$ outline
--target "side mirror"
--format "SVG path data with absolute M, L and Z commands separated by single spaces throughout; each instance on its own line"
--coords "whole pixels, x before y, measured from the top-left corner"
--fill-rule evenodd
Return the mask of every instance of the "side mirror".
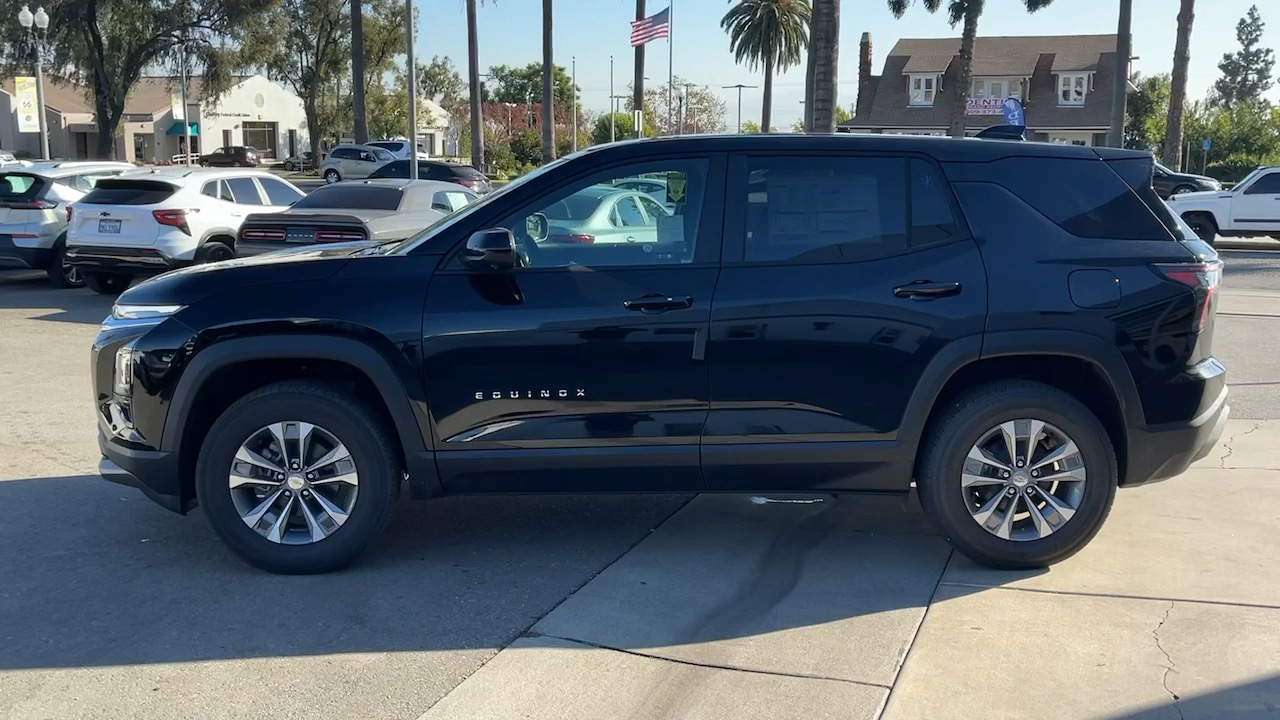
M 470 236 L 461 255 L 462 262 L 470 268 L 494 272 L 501 272 L 513 270 L 520 265 L 514 237 L 510 230 L 498 227 L 479 231 Z
M 526 234 L 533 242 L 540 242 L 546 239 L 549 234 L 549 223 L 545 214 L 540 212 L 532 214 L 526 218 L 525 225 Z

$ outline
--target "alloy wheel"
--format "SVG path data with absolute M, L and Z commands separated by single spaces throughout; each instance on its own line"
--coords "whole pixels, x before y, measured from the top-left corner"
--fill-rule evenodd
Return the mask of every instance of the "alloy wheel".
M 283 421 L 266 426 L 251 434 L 238 449 L 229 469 L 228 486 L 236 509 L 245 524 L 270 542 L 289 545 L 303 545 L 321 541 L 333 534 L 349 519 L 357 501 L 359 481 L 356 465 L 348 449 L 335 435 L 320 426 L 300 421 Z
M 1084 496 L 1086 471 L 1082 455 L 1076 443 L 1061 429 L 1037 419 L 1015 419 L 1000 424 L 986 431 L 970 449 L 961 476 L 961 487 L 966 505 L 974 521 L 1000 539 L 1022 542 L 1041 539 L 1062 528 L 1076 513 Z
M 61 271 L 66 284 L 71 287 L 78 287 L 84 284 L 84 278 L 79 268 L 70 264 L 64 257 L 61 263 Z

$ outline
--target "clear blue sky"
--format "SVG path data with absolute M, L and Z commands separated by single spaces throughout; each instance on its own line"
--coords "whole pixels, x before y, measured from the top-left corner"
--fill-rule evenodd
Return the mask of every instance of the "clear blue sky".
M 610 82 L 609 57 L 614 56 L 615 92 L 622 94 L 633 76 L 634 55 L 629 43 L 629 23 L 634 17 L 634 0 L 555 0 L 555 62 L 569 68 L 572 55 L 577 59 L 577 79 L 585 109 L 607 112 Z M 730 128 L 735 121 L 737 92 L 718 88 L 738 83 L 762 85 L 761 75 L 735 65 L 718 22 L 728 6 L 727 0 L 647 0 L 650 14 L 673 2 L 674 71 L 689 82 L 712 87 L 726 100 Z M 900 37 L 959 37 L 941 15 L 933 16 L 917 4 L 900 21 L 893 18 L 884 0 L 842 0 L 839 103 L 851 106 L 857 91 L 857 47 L 862 32 L 873 34 L 874 72 L 880 74 L 887 53 Z M 1020 0 L 989 0 L 979 27 L 979 35 L 1037 35 L 1115 33 L 1119 0 L 1060 0 L 1035 14 L 1026 14 Z M 1217 64 L 1223 53 L 1236 50 L 1235 24 L 1256 1 L 1268 26 L 1262 44 L 1280 49 L 1280 4 L 1272 0 L 1203 0 L 1199 4 L 1193 33 L 1189 95 L 1201 99 L 1219 75 Z M 479 10 L 480 60 L 482 68 L 498 64 L 522 65 L 541 60 L 541 3 L 536 0 L 487 0 Z M 1135 0 L 1133 29 L 1137 71 L 1147 74 L 1171 71 L 1178 0 Z M 465 0 L 417 0 L 420 20 L 417 49 L 420 57 L 449 55 L 465 76 L 466 56 Z M 784 129 L 802 115 L 803 66 L 775 78 L 774 125 Z M 666 82 L 668 71 L 668 41 L 659 39 L 647 45 L 646 70 L 649 84 Z M 743 91 L 743 118 L 759 120 L 761 90 Z M 1280 91 L 1272 90 L 1271 97 L 1280 100 Z

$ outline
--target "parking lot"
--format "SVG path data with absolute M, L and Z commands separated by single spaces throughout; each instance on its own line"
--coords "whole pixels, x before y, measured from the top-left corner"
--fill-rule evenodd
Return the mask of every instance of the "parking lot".
M 325 717 L 413 720 L 417 718 L 987 718 L 1239 719 L 1280 716 L 1280 253 L 1263 247 L 1226 253 L 1228 265 L 1216 328 L 1215 351 L 1231 371 L 1233 418 L 1221 445 L 1183 477 L 1121 492 L 1101 534 L 1081 554 L 1044 572 L 987 571 L 952 553 L 910 500 L 846 497 L 764 503 L 729 495 L 460 498 L 399 506 L 388 535 L 352 569 L 323 577 L 274 577 L 242 565 L 219 543 L 198 511 L 185 519 L 160 508 L 135 491 L 99 480 L 88 375 L 88 347 L 111 301 L 86 290 L 52 290 L 41 273 L 0 273 L 0 458 L 0 717 L 15 719 Z

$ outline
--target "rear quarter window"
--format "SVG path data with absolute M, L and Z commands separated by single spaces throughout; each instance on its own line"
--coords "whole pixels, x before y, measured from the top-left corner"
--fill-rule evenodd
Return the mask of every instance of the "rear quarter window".
M 0 198 L 19 198 L 26 199 L 34 197 L 44 185 L 44 180 L 36 175 L 17 173 L 0 173 Z
M 132 180 L 105 178 L 97 182 L 94 189 L 78 202 L 86 204 L 121 205 L 148 205 L 162 202 L 174 194 L 176 187 L 167 183 L 147 180 Z

